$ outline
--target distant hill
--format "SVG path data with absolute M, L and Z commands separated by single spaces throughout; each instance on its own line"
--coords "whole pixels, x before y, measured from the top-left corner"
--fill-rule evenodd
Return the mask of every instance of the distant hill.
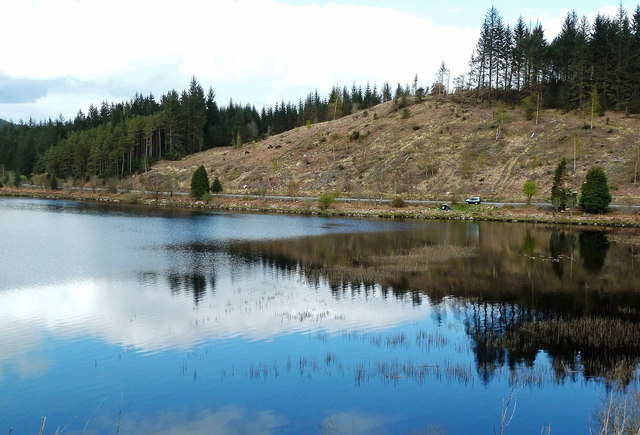
M 525 181 L 534 181 L 538 187 L 537 200 L 549 199 L 555 168 L 564 156 L 567 160 L 569 187 L 578 191 L 588 169 L 593 166 L 603 166 L 616 202 L 640 201 L 640 189 L 633 183 L 640 152 L 637 136 L 640 126 L 640 119 L 617 112 L 607 112 L 605 117 L 595 117 L 593 130 L 589 128 L 584 115 L 575 112 L 565 113 L 558 110 L 540 110 L 539 123 L 527 119 L 519 106 L 509 107 L 503 112 L 492 106 L 428 97 L 426 101 L 409 105 L 408 110 L 396 110 L 391 101 L 337 120 L 299 128 L 253 143 L 243 144 L 240 149 L 230 147 L 216 148 L 189 156 L 179 161 L 159 161 L 153 167 L 151 172 L 178 177 L 181 187 L 188 190 L 191 175 L 198 165 L 204 164 L 211 178 L 218 175 L 226 192 L 281 194 L 315 194 L 337 190 L 350 197 L 402 194 L 407 197 L 453 201 L 462 201 L 470 195 L 480 195 L 483 199 L 524 200 L 522 188 Z

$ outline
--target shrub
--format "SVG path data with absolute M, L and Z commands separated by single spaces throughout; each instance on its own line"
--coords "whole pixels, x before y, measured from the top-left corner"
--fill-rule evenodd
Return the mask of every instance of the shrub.
M 360 134 L 359 130 L 354 130 L 349 133 L 348 137 L 350 141 L 357 141 L 359 138 L 360 140 Z
M 129 192 L 125 194 L 123 198 L 122 197 L 123 202 L 128 203 L 135 204 L 139 202 L 140 198 L 139 199 L 139 194 L 136 192 Z
M 116 177 L 112 177 L 106 180 L 106 186 L 108 190 L 109 193 L 117 193 L 118 180 Z
M 406 107 L 402 109 L 401 119 L 408 119 L 411 115 L 411 114 L 410 110 Z
M 335 200 L 335 197 L 331 194 L 330 194 L 324 193 L 326 194 L 321 194 L 318 199 L 318 205 L 321 210 L 327 210 Z
M 312 124 L 310 120 L 307 120 L 306 122 L 306 126 L 309 130 L 310 129 Z
M 402 208 L 406 206 L 406 202 L 404 200 L 401 196 L 396 196 L 391 202 L 391 207 L 394 208 Z
M 190 188 L 191 196 L 197 199 L 201 199 L 204 194 L 209 192 L 209 181 L 207 173 L 205 168 L 201 165 L 194 172 L 192 176 Z
M 288 182 L 287 187 L 287 195 L 293 197 L 297 196 L 299 191 L 299 184 L 294 180 L 292 179 Z
M 0 188 L 3 188 L 4 186 L 1 180 L 0 182 Z
M 532 120 L 534 116 L 536 109 L 536 105 L 531 96 L 530 96 L 523 98 L 521 101 L 521 105 L 525 113 L 525 116 L 527 120 Z
M 415 131 L 420 129 L 420 126 L 418 125 L 414 125 L 413 124 L 412 129 Z
M 528 181 L 524 183 L 523 188 L 523 193 L 527 198 L 527 204 L 530 204 L 533 196 L 536 195 L 538 190 L 536 185 L 534 181 Z
M 214 179 L 214 180 L 211 185 L 211 192 L 215 194 L 220 193 L 223 191 L 223 187 L 222 184 L 217 176 Z
M 201 197 L 200 199 L 205 202 L 208 203 L 212 200 L 213 196 L 209 192 L 205 192 Z
M 55 175 L 51 174 L 50 177 L 50 189 L 56 191 L 54 190 L 58 190 L 58 184 L 57 179 Z
M 610 194 L 606 176 L 603 169 L 597 166 L 590 169 L 586 175 L 586 180 L 581 188 L 580 205 L 587 213 L 601 213 L 606 212 L 612 198 Z

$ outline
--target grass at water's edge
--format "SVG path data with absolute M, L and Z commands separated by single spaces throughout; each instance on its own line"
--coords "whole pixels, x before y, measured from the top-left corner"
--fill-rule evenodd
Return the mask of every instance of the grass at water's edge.
M 320 209 L 316 200 L 287 201 L 266 199 L 214 197 L 209 201 L 198 201 L 185 197 L 161 197 L 157 200 L 150 195 L 141 195 L 129 193 L 104 193 L 49 191 L 38 189 L 12 189 L 7 187 L 0 189 L 0 196 L 25 197 L 60 200 L 86 201 L 193 209 L 229 211 L 236 212 L 287 213 L 294 214 L 345 217 L 357 217 L 399 219 L 426 219 L 537 223 L 605 227 L 627 227 L 640 228 L 640 212 L 631 213 L 611 212 L 606 214 L 590 215 L 575 211 L 571 213 L 567 212 L 557 213 L 549 209 L 533 207 L 496 207 L 483 205 L 454 207 L 451 211 L 440 211 L 435 205 L 423 206 L 410 206 L 402 208 L 392 208 L 387 204 L 368 201 L 335 203 L 329 208 L 325 210 Z

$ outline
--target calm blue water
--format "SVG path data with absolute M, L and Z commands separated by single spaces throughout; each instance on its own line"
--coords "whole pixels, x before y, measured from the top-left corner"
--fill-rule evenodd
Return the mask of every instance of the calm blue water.
M 538 433 L 549 424 L 554 433 L 585 433 L 594 422 L 594 413 L 609 390 L 603 377 L 570 372 L 559 378 L 557 366 L 562 351 L 542 344 L 530 355 L 511 348 L 505 356 L 484 350 L 487 330 L 507 332 L 528 312 L 534 320 L 601 313 L 592 306 L 633 304 L 637 288 L 637 233 L 606 234 L 605 257 L 593 235 L 536 226 L 435 222 L 427 223 L 241 214 L 177 212 L 0 197 L 0 432 L 37 433 L 46 416 L 45 434 L 64 428 L 64 433 L 173 433 L 406 433 L 441 429 L 451 433 L 492 433 L 499 428 L 503 403 L 511 392 L 518 406 L 507 430 L 512 433 Z M 408 252 L 417 252 L 419 259 L 401 256 Z M 581 290 L 580 297 L 566 296 Z

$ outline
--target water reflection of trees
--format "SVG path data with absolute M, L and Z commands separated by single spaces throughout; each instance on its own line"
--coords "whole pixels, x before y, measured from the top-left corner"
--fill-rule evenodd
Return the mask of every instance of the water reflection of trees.
M 604 232 L 596 231 L 584 231 L 580 233 L 579 239 L 580 251 L 583 264 L 586 270 L 593 273 L 598 273 L 603 268 L 609 244 L 607 236 Z
M 500 367 L 507 366 L 514 371 L 520 366 L 532 367 L 541 350 L 545 352 L 551 360 L 555 379 L 560 382 L 569 377 L 599 378 L 613 386 L 624 388 L 636 378 L 636 368 L 640 360 L 640 322 L 636 319 L 627 319 L 623 317 L 594 317 L 564 318 L 551 311 L 541 312 L 506 303 L 473 304 L 468 311 L 465 325 L 467 333 L 472 340 L 478 373 L 484 382 L 488 382 Z
M 434 226 L 431 230 L 387 233 L 331 235 L 264 242 L 238 242 L 226 247 L 226 252 L 239 261 L 271 267 L 283 272 L 300 274 L 311 284 L 327 283 L 336 298 L 350 298 L 376 291 L 388 297 L 410 297 L 415 304 L 421 304 L 426 294 L 435 304 L 452 295 L 468 304 L 466 331 L 472 342 L 479 376 L 487 382 L 500 367 L 531 367 L 542 349 L 550 357 L 556 380 L 579 376 L 599 378 L 625 386 L 632 380 L 640 355 L 640 314 L 634 307 L 640 306 L 640 277 L 625 267 L 629 262 L 629 248 L 623 244 L 611 244 L 607 233 L 592 231 L 559 230 L 532 226 L 493 224 L 473 224 L 477 231 L 469 231 L 466 224 Z
M 193 295 L 195 305 L 197 306 L 205 296 L 208 289 L 213 293 L 215 289 L 215 275 L 211 272 L 208 274 L 195 272 L 187 273 L 180 273 L 176 271 L 172 271 L 167 274 L 166 279 L 172 294 L 176 295 L 184 292 Z

